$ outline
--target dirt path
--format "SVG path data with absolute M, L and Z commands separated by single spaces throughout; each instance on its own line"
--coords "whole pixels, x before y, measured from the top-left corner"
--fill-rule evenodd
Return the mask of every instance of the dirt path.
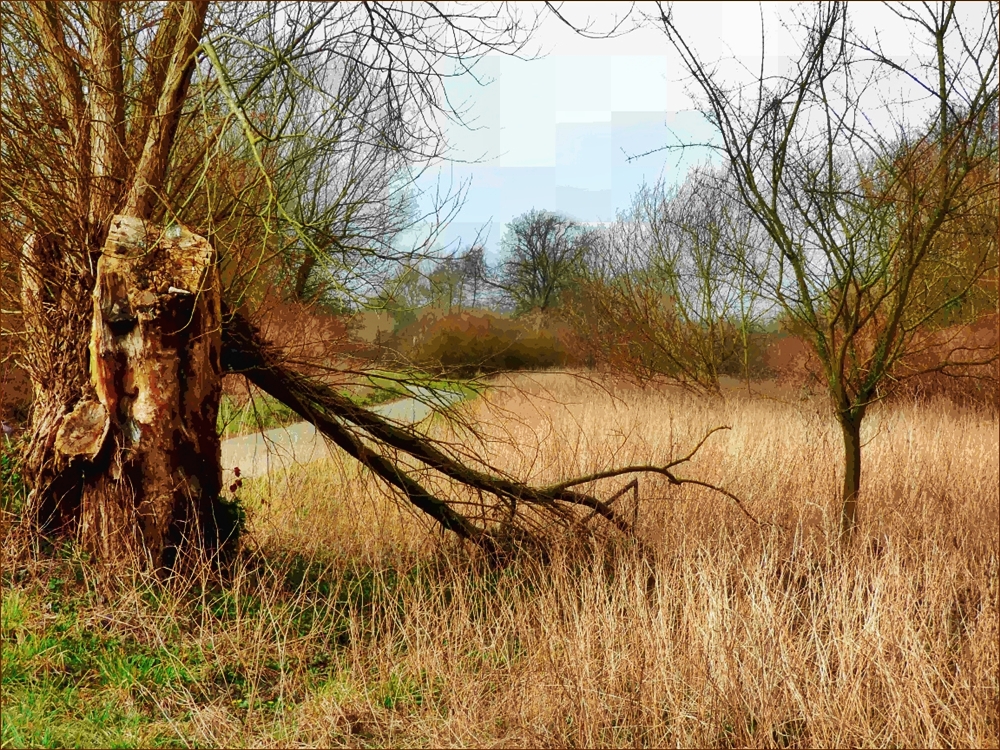
M 222 441 L 222 463 L 224 483 L 229 483 L 234 475 L 233 469 L 238 466 L 242 477 L 259 476 L 275 470 L 330 458 L 333 449 L 310 422 L 300 422 L 264 432 L 253 433 Z M 416 388 L 418 398 L 406 398 L 374 407 L 372 411 L 387 418 L 402 422 L 417 423 L 431 414 L 433 408 L 424 401 L 434 399 L 443 406 L 449 406 L 463 399 L 463 394 Z

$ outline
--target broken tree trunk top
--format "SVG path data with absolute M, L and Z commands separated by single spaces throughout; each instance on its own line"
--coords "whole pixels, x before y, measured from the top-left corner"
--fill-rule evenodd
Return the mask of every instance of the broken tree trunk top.
M 202 289 L 207 270 L 213 261 L 213 250 L 205 239 L 176 224 L 163 228 L 134 217 L 117 215 L 112 220 L 103 252 L 104 266 L 107 271 L 125 272 L 131 282 L 127 289 L 129 303 L 135 311 L 156 304 L 156 295 L 177 294 L 194 294 Z

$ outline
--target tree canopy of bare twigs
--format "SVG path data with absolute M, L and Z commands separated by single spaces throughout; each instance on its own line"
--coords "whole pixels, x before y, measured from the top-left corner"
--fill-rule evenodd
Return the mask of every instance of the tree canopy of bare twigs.
M 995 1 L 974 7 L 946 2 L 922 5 L 890 4 L 900 33 L 911 34 L 916 43 L 905 58 L 883 51 L 876 34 L 853 27 L 847 3 L 825 3 L 801 8 L 789 28 L 798 34 L 800 54 L 787 71 L 765 75 L 766 48 L 762 47 L 760 69 L 741 80 L 724 77 L 724 67 L 702 58 L 666 3 L 647 19 L 660 27 L 685 65 L 702 110 L 718 135 L 716 147 L 743 206 L 775 247 L 771 265 L 761 280 L 764 294 L 797 323 L 819 360 L 843 437 L 845 456 L 842 515 L 842 535 L 849 539 L 858 522 L 857 506 L 861 472 L 861 424 L 870 405 L 885 394 L 903 374 L 917 374 L 905 366 L 949 308 L 980 295 L 979 309 L 996 307 L 997 203 L 998 13 Z M 938 368 L 959 375 L 964 366 L 996 362 L 996 347 L 969 349 L 956 344 Z M 880 95 L 905 84 L 920 92 L 916 101 L 880 101 Z
M 502 258 L 492 283 L 502 294 L 515 312 L 522 313 L 535 309 L 543 311 L 550 310 L 558 304 L 560 295 L 567 288 L 582 269 L 582 262 L 593 239 L 593 234 L 573 220 L 557 214 L 538 210 L 532 210 L 508 223 L 502 242 Z
M 662 183 L 642 187 L 633 199 L 632 206 L 596 236 L 598 250 L 575 285 L 567 314 L 572 321 L 581 343 L 595 358 L 643 378 L 665 375 L 680 385 L 702 392 L 719 393 L 721 375 L 752 377 L 750 358 L 753 341 L 773 305 L 763 297 L 759 281 L 767 266 L 772 243 L 752 222 L 731 189 L 725 171 L 704 168 L 692 171 L 683 185 L 671 190 Z

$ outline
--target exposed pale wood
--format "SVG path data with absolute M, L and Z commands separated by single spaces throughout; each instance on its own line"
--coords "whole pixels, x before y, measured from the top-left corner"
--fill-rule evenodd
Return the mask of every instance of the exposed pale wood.
M 103 446 L 110 427 L 110 418 L 107 410 L 101 402 L 92 400 L 82 400 L 76 406 L 63 420 L 56 434 L 55 447 L 58 452 L 69 458 L 81 456 L 94 460 Z
M 90 343 L 91 379 L 111 425 L 103 444 L 93 452 L 93 470 L 82 495 L 81 538 L 103 561 L 115 560 L 137 549 L 147 556 L 154 567 L 169 565 L 172 551 L 187 537 L 201 537 L 197 525 L 207 523 L 221 486 L 220 448 L 216 425 L 221 385 L 221 330 L 220 289 L 214 248 L 203 238 L 175 225 L 164 230 L 133 217 L 117 216 L 112 220 L 100 260 L 93 298 L 93 324 Z

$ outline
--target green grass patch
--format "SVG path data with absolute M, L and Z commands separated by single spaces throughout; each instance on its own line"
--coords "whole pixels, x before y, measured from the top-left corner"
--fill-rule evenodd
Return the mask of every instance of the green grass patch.
M 368 395 L 366 405 L 413 395 L 415 387 L 446 394 L 457 394 L 465 398 L 473 398 L 483 394 L 485 390 L 484 384 L 472 379 L 453 379 L 439 378 L 423 373 L 402 373 L 375 370 L 366 375 L 373 392 Z
M 186 651 L 173 644 L 148 644 L 108 632 L 94 617 L 80 615 L 90 611 L 90 599 L 83 590 L 67 591 L 65 578 L 52 577 L 45 585 L 4 591 L 0 611 L 0 659 L 2 666 L 0 697 L 3 707 L 0 742 L 5 747 L 168 747 L 185 745 L 175 728 L 187 719 L 177 699 L 188 695 L 206 666 L 197 651 Z
M 217 423 L 220 435 L 225 439 L 262 430 L 274 429 L 301 421 L 301 417 L 287 406 L 266 394 L 257 396 L 242 405 L 225 393 L 221 398 Z
M 298 555 L 245 559 L 237 582 L 220 580 L 193 586 L 178 596 L 156 583 L 132 582 L 122 601 L 95 588 L 86 563 L 70 550 L 49 561 L 44 572 L 3 577 L 0 615 L 0 701 L 3 707 L 0 742 L 5 747 L 166 747 L 190 745 L 193 738 L 205 737 L 194 723 L 201 711 L 223 715 L 237 733 L 256 727 L 280 744 L 281 733 L 294 730 L 296 706 L 308 698 L 326 694 L 348 702 L 369 702 L 384 711 L 406 714 L 440 702 L 444 684 L 424 672 L 398 668 L 386 673 L 373 664 L 358 674 L 347 655 L 399 638 L 393 623 L 405 622 L 407 604 L 419 589 L 421 600 L 442 596 L 441 571 L 429 563 L 369 566 L 341 560 L 321 562 Z M 237 630 L 246 637 L 230 637 Z

